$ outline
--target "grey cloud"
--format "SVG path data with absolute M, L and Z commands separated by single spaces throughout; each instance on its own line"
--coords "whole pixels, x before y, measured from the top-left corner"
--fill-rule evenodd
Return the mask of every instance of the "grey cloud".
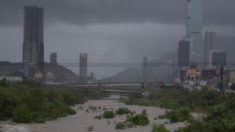
M 46 24 L 65 23 L 69 23 L 82 26 L 83 25 L 93 24 L 100 23 L 104 24 L 107 23 L 142 23 L 148 21 L 162 23 L 177 24 L 184 24 L 185 20 L 186 0 L 0 0 L 0 26 L 21 26 L 23 19 L 23 6 L 28 5 L 38 5 L 44 7 L 45 15 L 45 20 Z M 218 25 L 233 25 L 235 21 L 234 13 L 235 11 L 234 4 L 235 6 L 235 0 L 203 0 L 203 23 L 207 25 L 213 24 Z

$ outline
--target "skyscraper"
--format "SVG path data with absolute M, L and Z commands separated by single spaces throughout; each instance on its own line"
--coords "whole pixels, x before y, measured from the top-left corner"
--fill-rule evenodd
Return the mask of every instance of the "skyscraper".
M 202 0 L 186 0 L 187 5 L 187 9 L 186 24 L 187 24 L 186 29 L 186 33 L 187 37 L 193 38 L 193 43 L 192 47 L 194 54 L 194 62 L 197 62 L 199 66 L 200 67 L 201 67 L 202 57 Z
M 23 66 L 24 70 L 28 70 L 29 66 L 34 69 L 34 72 L 39 72 L 37 71 L 43 72 L 44 64 L 44 52 L 43 33 L 43 8 L 36 6 L 25 6 L 24 9 L 24 29 L 23 48 Z
M 81 53 L 80 56 L 80 69 L 79 76 L 84 82 L 86 80 L 87 76 L 87 53 Z
M 51 53 L 50 58 L 50 64 L 52 64 L 56 65 L 57 63 L 57 53 Z
M 206 32 L 205 35 L 205 55 L 206 69 L 209 70 L 209 62 L 210 58 L 209 53 L 210 50 L 216 50 L 216 45 L 217 47 L 216 43 L 217 39 L 217 34 L 212 32 Z
M 189 67 L 190 65 L 190 61 L 191 61 L 190 57 L 191 53 L 190 48 L 190 41 L 186 40 L 181 40 L 180 42 L 179 40 L 178 53 L 178 65 L 180 68 L 185 67 Z
M 222 65 L 226 65 L 227 63 L 227 53 L 223 51 L 219 50 L 210 50 L 209 53 L 209 68 L 212 69 L 213 69 L 217 66 Z

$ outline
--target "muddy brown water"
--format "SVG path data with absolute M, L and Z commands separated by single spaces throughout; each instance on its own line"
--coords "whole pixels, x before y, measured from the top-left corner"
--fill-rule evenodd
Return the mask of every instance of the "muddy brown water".
M 148 107 L 133 105 L 126 105 L 123 103 L 119 102 L 116 100 L 91 100 L 81 105 L 77 105 L 73 107 L 77 112 L 77 114 L 76 115 L 72 115 L 60 118 L 54 121 L 47 121 L 46 123 L 40 124 L 33 123 L 29 124 L 23 124 L 11 123 L 11 121 L 9 121 L 1 122 L 1 131 L 4 132 L 87 132 L 89 126 L 93 126 L 93 128 L 94 128 L 92 132 L 150 132 L 152 128 L 152 124 L 154 123 L 159 124 L 164 124 L 167 129 L 173 132 L 175 130 L 176 130 L 180 127 L 184 127 L 186 124 L 183 122 L 181 122 L 170 124 L 168 119 L 160 119 L 154 120 L 155 117 L 159 117 L 157 116 L 165 113 L 165 109 L 158 108 L 154 107 Z M 112 109 L 116 110 L 120 107 L 126 107 L 131 110 L 141 114 L 142 110 L 146 109 L 148 114 L 148 117 L 150 121 L 149 125 L 145 126 L 138 126 L 135 128 L 128 128 L 121 130 L 119 130 L 115 129 L 115 124 L 120 121 L 125 121 L 126 116 L 125 115 L 117 116 L 115 118 L 107 120 L 108 119 L 103 119 L 99 120 L 93 118 L 103 113 L 103 111 L 101 112 L 94 112 L 90 111 L 89 113 L 85 110 L 90 107 L 88 106 L 94 106 L 99 107 L 99 105 L 102 109 L 105 107 L 108 109 Z M 83 110 L 77 108 L 81 107 L 79 106 L 83 106 Z M 168 122 L 168 125 L 163 123 Z M 112 96 L 112 99 L 116 97 Z M 110 122 L 110 124 L 107 123 Z

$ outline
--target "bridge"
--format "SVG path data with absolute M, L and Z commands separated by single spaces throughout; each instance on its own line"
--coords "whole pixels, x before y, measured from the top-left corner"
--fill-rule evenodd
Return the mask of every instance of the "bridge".
M 71 84 L 62 84 L 58 83 L 50 84 L 52 83 L 46 84 L 43 85 L 46 86 L 60 85 L 64 86 L 69 87 L 74 87 L 80 89 L 105 89 L 122 90 L 132 90 L 136 91 L 146 89 L 144 90 L 150 89 L 148 90 L 155 89 L 156 89 L 160 87 L 161 85 L 163 88 L 178 87 L 181 85 L 179 83 L 165 82 L 166 83 L 160 82 L 103 82 L 101 83 L 89 83 Z

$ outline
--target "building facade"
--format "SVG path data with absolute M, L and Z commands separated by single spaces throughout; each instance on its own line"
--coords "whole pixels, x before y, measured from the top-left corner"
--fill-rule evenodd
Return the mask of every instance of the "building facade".
M 186 33 L 187 37 L 189 37 L 193 38 L 193 43 L 192 47 L 194 54 L 194 62 L 198 63 L 198 66 L 201 67 L 202 59 L 202 0 L 186 0 L 187 13 L 186 20 Z
M 209 53 L 210 50 L 214 50 L 218 49 L 216 48 L 217 44 L 216 46 L 217 38 L 217 34 L 212 32 L 206 32 L 205 35 L 205 61 L 206 69 L 209 70 L 209 62 L 210 58 Z
M 223 51 L 219 50 L 210 50 L 209 53 L 209 69 L 213 69 L 217 66 L 222 65 L 227 65 L 227 53 Z
M 36 6 L 25 6 L 24 9 L 24 29 L 23 48 L 23 68 L 25 72 L 28 72 L 30 71 L 26 71 L 29 69 L 28 65 L 30 64 L 30 69 L 33 69 L 35 70 L 31 71 L 30 72 L 43 72 L 44 66 L 44 52 L 43 33 L 43 8 Z M 33 68 L 32 67 L 32 65 L 34 65 Z
M 58 64 L 57 61 L 57 53 L 51 53 L 50 58 L 50 64 L 54 64 L 54 65 Z
M 80 62 L 79 60 L 80 64 L 80 67 L 79 76 L 81 79 L 82 80 L 86 80 L 87 76 L 87 61 L 88 57 L 87 59 L 87 53 L 81 53 L 80 56 Z
M 190 57 L 191 53 L 190 46 L 190 41 L 185 40 L 181 40 L 180 42 L 179 40 L 178 51 L 178 65 L 180 68 L 183 67 L 189 67 L 190 65 L 190 61 L 191 61 Z

